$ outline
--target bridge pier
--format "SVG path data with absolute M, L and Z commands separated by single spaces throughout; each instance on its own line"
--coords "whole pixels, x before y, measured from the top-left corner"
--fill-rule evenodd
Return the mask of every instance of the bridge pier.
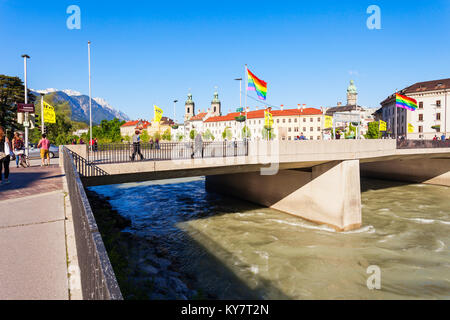
M 428 184 L 446 186 L 450 186 L 450 159 L 446 158 L 441 159 L 427 159 L 405 160 L 396 160 L 365 163 L 361 164 L 361 175 L 365 177 L 380 179 L 394 180 L 401 181 Z
M 349 160 L 347 161 L 335 161 L 313 167 L 311 171 L 297 170 L 281 170 L 278 174 L 271 176 L 264 176 L 257 172 L 208 176 L 206 180 L 206 189 L 233 196 L 291 214 L 313 222 L 329 225 L 338 231 L 345 231 L 360 228 L 362 223 L 361 208 L 360 169 L 359 160 Z

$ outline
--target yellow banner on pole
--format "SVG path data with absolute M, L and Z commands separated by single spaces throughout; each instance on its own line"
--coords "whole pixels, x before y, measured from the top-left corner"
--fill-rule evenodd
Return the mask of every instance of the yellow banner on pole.
M 265 126 L 268 127 L 272 127 L 273 123 L 273 119 L 272 115 L 269 111 L 265 111 L 264 113 L 265 119 Z
M 414 126 L 412 124 L 408 123 L 408 133 L 414 133 Z
M 325 120 L 324 129 L 328 129 L 333 127 L 333 117 L 331 116 L 325 116 Z
M 158 107 L 159 106 L 154 105 L 154 115 L 155 113 L 154 120 L 156 122 L 160 122 L 162 118 L 163 114 L 163 110 Z
M 379 131 L 382 132 L 383 132 L 387 131 L 387 123 L 381 120 L 379 122 Z
M 46 123 L 55 124 L 56 122 L 56 115 L 54 109 L 55 108 L 44 101 L 43 104 L 44 122 Z

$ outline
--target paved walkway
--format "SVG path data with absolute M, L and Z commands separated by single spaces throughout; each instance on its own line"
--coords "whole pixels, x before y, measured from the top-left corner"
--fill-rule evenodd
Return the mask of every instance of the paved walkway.
M 23 169 L 11 168 L 10 180 L 11 185 L 0 185 L 0 300 L 69 300 L 69 286 L 67 260 L 65 198 L 63 187 L 63 173 L 58 166 L 54 165 L 46 168 L 34 167 Z

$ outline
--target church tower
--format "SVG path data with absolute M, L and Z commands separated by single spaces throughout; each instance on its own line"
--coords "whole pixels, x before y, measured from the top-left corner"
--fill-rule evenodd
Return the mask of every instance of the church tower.
M 351 79 L 350 84 L 347 90 L 347 105 L 353 106 L 357 106 L 357 99 L 358 95 L 356 86 L 355 85 L 353 79 L 352 81 Z
M 217 89 L 214 94 L 214 99 L 212 100 L 211 107 L 211 115 L 214 116 L 221 116 L 221 103 L 219 99 L 219 95 L 217 91 Z
M 187 121 L 189 121 L 194 115 L 195 117 L 195 104 L 192 98 L 192 94 L 190 92 L 188 95 L 188 100 L 186 101 L 185 108 L 185 116 L 184 120 Z

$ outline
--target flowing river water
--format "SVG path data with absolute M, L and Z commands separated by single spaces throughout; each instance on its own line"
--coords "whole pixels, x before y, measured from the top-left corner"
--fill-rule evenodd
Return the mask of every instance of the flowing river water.
M 141 239 L 153 239 L 148 245 L 163 248 L 168 256 L 162 261 L 177 261 L 177 272 L 173 272 L 175 285 L 185 286 L 204 297 L 217 299 L 450 299 L 450 188 L 446 187 L 371 180 L 362 180 L 363 227 L 355 231 L 338 233 L 326 226 L 320 226 L 274 210 L 206 191 L 204 178 L 182 179 L 89 188 L 101 195 L 110 197 L 110 204 L 123 216 L 132 220 L 132 226 L 126 230 Z M 163 278 L 158 278 L 158 274 L 166 273 L 164 263 L 154 263 L 158 258 L 143 250 L 136 259 L 141 268 L 149 267 L 156 286 L 172 286 Z M 367 284 L 369 266 L 378 266 L 381 271 L 381 290 L 369 290 Z M 181 298 L 160 294 L 154 298 Z M 192 299 L 187 292 L 180 297 Z

